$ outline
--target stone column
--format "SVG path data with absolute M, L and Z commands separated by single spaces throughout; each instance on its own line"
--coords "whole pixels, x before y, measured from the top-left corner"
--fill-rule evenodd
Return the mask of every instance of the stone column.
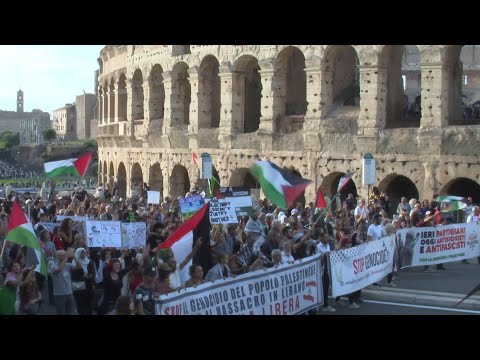
M 275 107 L 275 85 L 273 61 L 263 61 L 260 65 L 261 69 L 259 73 L 261 77 L 262 88 L 261 111 L 261 115 L 259 129 L 257 133 L 260 138 L 261 136 L 261 144 L 262 152 L 272 151 L 273 145 L 273 133 L 276 131 L 275 126 L 275 122 L 280 115 Z
M 319 151 L 321 147 L 319 134 L 322 115 L 325 107 L 323 106 L 322 99 L 322 87 L 324 87 L 322 81 L 322 73 L 320 65 L 318 61 L 314 62 L 307 61 L 305 70 L 306 74 L 307 87 L 306 94 L 308 105 L 304 123 L 304 150 Z
M 187 69 L 189 76 L 189 80 L 191 87 L 191 99 L 189 111 L 189 123 L 188 127 L 189 149 L 198 149 L 198 141 L 199 123 L 198 116 L 200 104 L 199 101 L 199 69 L 196 65 Z
M 223 64 L 219 70 L 219 75 L 221 82 L 221 109 L 220 113 L 219 136 L 219 140 L 220 148 L 226 150 L 231 149 L 232 142 L 233 126 L 233 73 L 231 64 Z
M 164 110 L 163 133 L 164 134 L 162 137 L 163 143 L 166 148 L 170 148 L 170 140 L 169 135 L 171 132 L 172 120 L 171 122 L 172 114 L 172 71 L 168 71 L 162 73 L 164 86 L 165 95 Z
M 150 122 L 150 100 L 152 83 L 152 79 L 148 75 L 144 80 L 142 85 L 143 89 L 144 99 L 143 104 L 144 110 L 144 114 L 143 118 L 144 120 L 143 124 L 145 128 L 146 129 L 147 129 Z
M 360 114 L 358 120 L 357 147 L 361 153 L 375 153 L 377 149 L 377 136 L 378 130 L 384 129 L 386 124 L 387 83 L 387 70 L 377 65 L 363 65 L 359 66 L 360 78 Z
M 103 105 L 104 107 L 103 101 L 103 97 L 102 93 L 103 91 L 101 86 L 99 86 L 98 89 L 98 96 L 97 94 L 98 102 L 98 110 L 97 108 L 98 114 L 98 119 L 99 125 L 103 125 L 104 124 L 103 113 Z
M 133 92 L 132 79 L 128 79 L 126 80 L 127 102 L 127 112 L 126 135 L 131 138 L 133 138 L 134 134 L 133 117 Z
M 421 62 L 421 69 L 422 82 L 421 87 L 421 106 L 422 110 L 421 125 L 420 125 L 422 129 L 427 130 L 434 128 L 442 128 L 448 125 L 448 96 L 449 94 L 448 87 L 455 85 L 449 83 L 448 74 L 449 72 L 446 64 L 438 63 L 429 63 Z

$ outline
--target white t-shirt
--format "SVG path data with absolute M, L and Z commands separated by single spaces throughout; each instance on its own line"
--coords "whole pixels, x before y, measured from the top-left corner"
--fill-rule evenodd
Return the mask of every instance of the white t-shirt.
M 473 214 L 471 214 L 467 217 L 467 221 L 465 222 L 469 223 L 474 222 L 478 222 L 480 221 L 480 217 L 475 215 L 475 214 L 471 213 Z
M 372 237 L 371 241 L 378 240 L 382 237 L 386 236 L 386 232 L 383 227 L 379 225 L 371 224 L 368 228 L 367 235 Z
M 358 216 L 358 215 L 362 215 L 361 219 L 365 221 L 369 213 L 369 211 L 366 207 L 366 205 L 364 205 L 363 209 L 359 206 L 356 207 L 354 211 L 354 215 L 356 220 Z

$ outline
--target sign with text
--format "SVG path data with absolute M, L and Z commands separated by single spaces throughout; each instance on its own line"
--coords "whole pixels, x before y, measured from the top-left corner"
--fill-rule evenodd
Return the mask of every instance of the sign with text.
M 143 248 L 146 246 L 147 235 L 146 237 L 146 222 L 133 222 L 131 223 L 121 223 L 122 248 L 134 249 Z
M 363 156 L 362 163 L 363 167 L 362 168 L 362 181 L 364 186 L 367 185 L 374 185 L 376 182 L 376 167 L 375 160 L 372 154 L 368 153 Z
M 293 264 L 281 265 L 280 267 L 252 272 L 235 277 L 199 285 L 195 288 L 189 288 L 160 297 L 156 304 L 156 315 L 296 315 L 323 304 L 320 255 L 318 254 Z
M 461 223 L 442 226 L 430 227 L 408 228 L 397 231 L 398 260 L 401 268 L 413 266 L 430 265 L 456 261 L 480 256 L 480 246 L 479 242 L 480 224 L 476 223 Z
M 379 281 L 393 271 L 393 263 L 395 247 L 395 235 L 391 235 L 386 237 L 357 246 L 351 248 L 330 252 L 330 260 L 332 280 L 332 297 L 340 296 L 354 292 L 374 283 Z
M 253 214 L 253 210 L 251 193 L 249 188 L 241 187 L 219 187 L 219 200 L 225 200 L 230 202 L 235 209 L 237 216 L 250 216 Z
M 211 156 L 207 153 L 202 153 L 201 157 L 200 170 L 200 179 L 211 179 L 212 175 L 212 160 Z
M 118 248 L 122 247 L 121 232 L 121 222 L 117 221 L 86 221 L 85 224 L 86 229 L 87 241 L 89 247 L 113 247 Z
M 212 225 L 217 224 L 221 224 L 238 223 L 238 219 L 235 210 L 230 201 L 228 201 L 225 199 L 212 199 L 209 204 L 210 204 L 209 209 L 210 222 Z
M 204 198 L 200 195 L 194 195 L 196 196 L 187 197 L 179 199 L 180 209 L 181 207 L 182 216 L 184 221 L 187 220 L 193 216 L 205 203 L 205 202 Z
M 158 191 L 147 191 L 147 203 L 150 204 L 160 204 L 160 198 L 161 200 L 160 192 Z

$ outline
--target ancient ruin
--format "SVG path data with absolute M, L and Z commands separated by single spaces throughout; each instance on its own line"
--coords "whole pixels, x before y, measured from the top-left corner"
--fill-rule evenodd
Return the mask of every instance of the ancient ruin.
M 319 186 L 328 195 L 334 194 L 340 177 L 345 173 L 356 170 L 352 184 L 345 190 L 366 197 L 367 187 L 362 185 L 362 155 L 372 153 L 376 160 L 377 185 L 388 192 L 395 202 L 401 195 L 430 200 L 435 193 L 472 196 L 475 202 L 480 202 L 480 119 L 466 109 L 480 100 L 479 63 L 476 46 L 443 45 L 337 45 L 262 45 L 252 46 L 208 45 L 115 45 L 106 47 L 101 51 L 98 95 L 99 117 L 98 137 L 99 149 L 99 181 L 112 183 L 118 179 L 122 195 L 129 195 L 147 182 L 152 189 L 175 196 L 184 196 L 198 177 L 198 170 L 192 162 L 192 153 L 208 153 L 213 157 L 214 172 L 223 186 L 259 187 L 247 170 L 254 160 L 267 159 L 314 182 L 305 193 L 306 201 L 312 201 Z

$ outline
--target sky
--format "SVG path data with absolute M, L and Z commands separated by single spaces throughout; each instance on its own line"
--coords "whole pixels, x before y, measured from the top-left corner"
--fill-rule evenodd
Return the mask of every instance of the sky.
M 0 110 L 16 111 L 16 92 L 21 88 L 24 93 L 24 111 L 29 112 L 36 108 L 48 112 L 52 115 L 53 110 L 63 107 L 67 103 L 73 103 L 77 95 L 82 95 L 84 90 L 87 93 L 94 93 L 94 73 L 98 68 L 97 59 L 100 55 L 100 50 L 106 45 L 0 45 Z

